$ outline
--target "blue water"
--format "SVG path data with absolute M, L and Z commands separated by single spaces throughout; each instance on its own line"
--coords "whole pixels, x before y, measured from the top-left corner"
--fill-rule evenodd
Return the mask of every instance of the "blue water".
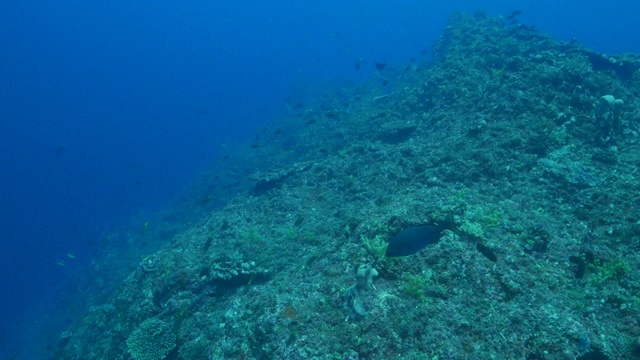
M 30 350 L 45 345 L 52 327 L 62 329 L 70 320 L 52 321 L 63 315 L 49 313 L 64 306 L 63 301 L 74 295 L 76 281 L 100 253 L 99 240 L 140 212 L 151 212 L 170 205 L 198 174 L 229 145 L 248 143 L 256 132 L 275 118 L 291 97 L 318 82 L 343 86 L 365 80 L 373 74 L 375 61 L 401 66 L 411 59 L 426 60 L 423 50 L 430 49 L 442 32 L 448 16 L 453 10 L 473 11 L 484 8 L 491 15 L 507 15 L 516 9 L 523 11 L 518 20 L 565 41 L 574 38 L 592 48 L 607 53 L 640 52 L 639 2 L 628 0 L 606 4 L 593 0 L 551 1 L 430 1 L 291 1 L 211 1 L 28 1 L 8 0 L 0 2 L 0 244 L 0 358 L 30 358 Z M 362 59 L 362 69 L 354 69 L 355 60 Z

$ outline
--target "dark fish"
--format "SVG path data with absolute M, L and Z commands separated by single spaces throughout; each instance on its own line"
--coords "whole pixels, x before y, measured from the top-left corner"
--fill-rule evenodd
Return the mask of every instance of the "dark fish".
M 514 18 L 522 13 L 521 10 L 514 10 L 510 15 L 506 17 L 506 18 L 510 20 L 514 19 Z
M 497 255 L 490 248 L 479 242 L 477 242 L 476 247 L 477 250 L 488 259 L 493 262 L 497 262 Z
M 385 68 L 387 64 L 385 63 L 375 63 L 375 68 L 380 71 L 381 71 Z
M 360 59 L 359 57 L 355 63 L 355 70 L 359 70 L 361 67 L 362 61 L 361 57 Z
M 56 156 L 59 156 L 63 154 L 66 148 L 66 147 L 63 143 L 55 148 L 54 152 Z
M 401 231 L 392 238 L 388 245 L 386 252 L 386 257 L 391 257 L 406 256 L 414 254 L 425 248 L 429 245 L 437 243 L 441 239 L 443 231 L 448 230 L 457 231 L 452 214 L 449 214 L 444 222 L 439 224 L 435 223 L 431 224 L 419 225 L 410 227 Z

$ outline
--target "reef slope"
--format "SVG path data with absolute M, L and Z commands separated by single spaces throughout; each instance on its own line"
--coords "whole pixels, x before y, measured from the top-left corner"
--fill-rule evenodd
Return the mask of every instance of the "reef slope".
M 102 304 L 96 304 L 59 340 L 54 358 L 65 359 L 571 359 L 590 354 L 612 359 L 631 358 L 640 354 L 640 203 L 638 122 L 640 118 L 638 56 L 605 56 L 575 43 L 559 42 L 524 25 L 514 25 L 481 14 L 454 14 L 435 49 L 432 63 L 385 69 L 365 84 L 316 97 L 284 111 L 283 116 L 257 136 L 251 150 L 219 162 L 201 181 L 180 213 L 198 210 L 200 220 L 170 237 L 158 250 L 140 257 L 139 264 Z M 406 226 L 442 220 L 452 212 L 463 237 L 447 232 L 440 242 L 408 258 L 384 258 L 386 242 Z M 203 205 L 200 200 L 210 193 L 225 201 Z

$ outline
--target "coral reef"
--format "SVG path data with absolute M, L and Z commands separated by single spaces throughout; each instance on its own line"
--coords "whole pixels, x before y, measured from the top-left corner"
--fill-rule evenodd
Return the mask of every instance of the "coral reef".
M 163 360 L 176 345 L 176 337 L 169 325 L 158 319 L 152 318 L 146 320 L 135 330 L 131 334 L 126 341 L 128 351 L 134 360 Z
M 282 116 L 256 137 L 255 144 L 215 163 L 167 217 L 162 229 L 152 220 L 145 220 L 144 246 L 132 241 L 127 253 L 128 265 L 113 269 L 113 256 L 98 260 L 94 280 L 115 285 L 92 291 L 87 312 L 60 338 L 55 359 L 441 359 L 640 359 L 640 209 L 638 202 L 640 83 L 638 55 L 603 56 L 575 42 L 559 42 L 526 26 L 508 23 L 480 13 L 452 15 L 430 63 L 385 68 L 383 84 L 378 77 L 361 85 L 311 97 L 284 110 Z M 409 226 L 440 221 L 452 213 L 461 234 L 445 231 L 440 241 L 411 257 L 385 258 L 388 239 Z

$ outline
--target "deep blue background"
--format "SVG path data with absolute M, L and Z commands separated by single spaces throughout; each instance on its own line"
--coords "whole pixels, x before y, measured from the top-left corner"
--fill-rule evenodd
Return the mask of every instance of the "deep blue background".
M 149 211 L 170 203 L 217 153 L 222 145 L 247 142 L 260 127 L 271 122 L 293 92 L 317 81 L 342 83 L 362 81 L 372 74 L 375 60 L 399 66 L 432 46 L 442 32 L 451 11 L 486 9 L 490 15 L 507 15 L 514 9 L 523 10 L 519 20 L 566 41 L 573 38 L 602 52 L 640 52 L 639 1 L 620 1 L 605 5 L 600 1 L 483 1 L 447 1 L 444 5 L 421 1 L 297 1 L 291 0 L 195 1 L 28 1 L 6 0 L 0 3 L 0 308 L 0 353 L 9 354 L 6 350 L 17 337 L 31 338 L 29 334 L 15 334 L 15 329 L 35 319 L 56 299 L 70 272 L 82 272 L 94 255 L 90 242 L 142 210 Z M 356 72 L 353 64 L 362 57 L 365 67 Z M 65 259 L 66 267 L 55 265 L 59 259 Z M 68 251 L 76 253 L 76 260 L 67 258 Z

